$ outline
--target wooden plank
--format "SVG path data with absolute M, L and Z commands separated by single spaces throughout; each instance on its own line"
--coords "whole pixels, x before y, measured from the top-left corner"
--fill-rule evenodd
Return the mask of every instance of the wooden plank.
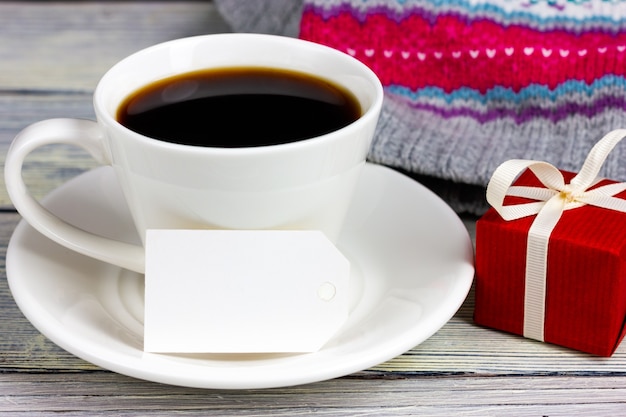
M 0 105 L 0 158 L 3 170 L 6 152 L 15 135 L 27 125 L 40 120 L 57 117 L 73 117 L 94 119 L 92 104 L 92 94 L 99 79 L 115 62 L 140 49 L 161 42 L 182 37 L 229 31 L 228 27 L 220 17 L 212 2 L 75 2 L 71 3 L 37 2 L 0 2 Z M 38 199 L 76 174 L 95 166 L 95 162 L 84 151 L 66 146 L 46 148 L 36 152 L 25 166 L 24 174 L 26 183 Z M 5 188 L 3 175 L 0 186 L 0 210 L 12 207 Z
M 117 61 L 138 50 L 156 43 L 183 37 L 229 31 L 228 27 L 220 17 L 210 1 L 184 2 L 142 2 L 32 2 L 26 6 L 21 2 L 0 2 L 0 60 L 2 67 L 0 74 L 0 90 L 75 91 L 91 92 L 104 72 Z
M 48 413 L 71 410 L 76 414 L 93 410 L 121 413 L 133 411 L 145 415 L 172 415 L 217 412 L 221 415 L 269 415 L 282 416 L 314 413 L 325 415 L 502 415 L 509 412 L 516 416 L 559 415 L 620 415 L 626 405 L 626 386 L 624 378 L 600 378 L 584 379 L 569 377 L 516 378 L 512 377 L 492 378 L 430 376 L 417 378 L 380 381 L 352 378 L 343 378 L 302 386 L 263 390 L 202 390 L 148 383 L 119 375 L 103 373 L 82 374 L 78 380 L 73 374 L 0 376 L 0 408 L 7 413 Z

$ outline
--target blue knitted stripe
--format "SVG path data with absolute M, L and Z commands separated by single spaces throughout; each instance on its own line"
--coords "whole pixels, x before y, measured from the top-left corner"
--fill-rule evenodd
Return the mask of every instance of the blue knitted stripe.
M 598 5 L 594 2 L 595 9 L 584 10 L 584 7 L 591 7 L 590 2 L 573 1 L 556 3 L 548 0 L 538 1 L 495 1 L 473 4 L 466 0 L 345 0 L 339 3 L 335 0 L 309 0 L 305 8 L 327 19 L 343 12 L 350 12 L 360 21 L 364 21 L 369 14 L 384 14 L 389 18 L 398 22 L 409 16 L 420 15 L 427 20 L 433 20 L 442 15 L 464 16 L 469 20 L 484 18 L 507 25 L 515 24 L 542 30 L 560 28 L 570 30 L 576 33 L 593 30 L 602 30 L 613 32 L 621 26 L 626 25 L 626 2 L 622 0 L 607 0 Z M 579 9 L 574 12 L 569 12 L 575 8 Z
M 598 94 L 598 91 L 615 90 L 621 93 L 626 91 L 626 79 L 620 76 L 606 75 L 589 84 L 580 80 L 569 80 L 561 84 L 555 90 L 542 85 L 534 84 L 522 88 L 518 93 L 507 87 L 496 86 L 483 94 L 466 86 L 446 94 L 440 87 L 427 87 L 417 90 L 412 90 L 407 87 L 399 85 L 386 86 L 387 91 L 406 98 L 412 101 L 417 101 L 427 99 L 435 99 L 446 104 L 452 104 L 459 101 L 468 101 L 482 105 L 495 102 L 506 102 L 518 105 L 532 99 L 540 98 L 544 101 L 557 102 L 563 98 L 571 100 L 572 94 L 591 97 Z

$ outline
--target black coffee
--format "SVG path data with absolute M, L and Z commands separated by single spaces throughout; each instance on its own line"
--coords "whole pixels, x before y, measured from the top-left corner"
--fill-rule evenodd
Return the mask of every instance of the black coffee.
M 170 142 L 198 146 L 235 148 L 240 147 L 252 147 L 293 142 L 313 137 L 336 130 L 351 123 L 360 117 L 361 109 L 357 99 L 347 90 L 330 82 L 301 73 L 275 69 L 242 67 L 206 70 L 188 73 L 161 80 L 145 86 L 126 98 L 118 109 L 117 120 L 128 128 L 149 137 Z

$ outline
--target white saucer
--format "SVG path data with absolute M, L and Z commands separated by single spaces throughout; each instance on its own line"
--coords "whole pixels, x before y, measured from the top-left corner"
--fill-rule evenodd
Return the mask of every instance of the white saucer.
M 143 353 L 143 276 L 77 254 L 46 239 L 23 221 L 18 225 L 9 244 L 6 261 L 9 284 L 18 306 L 37 329 L 55 343 L 75 355 L 106 369 L 146 380 L 191 387 L 236 389 L 286 386 L 314 382 L 342 376 L 382 363 L 418 345 L 437 331 L 452 317 L 465 299 L 473 279 L 473 249 L 466 229 L 454 212 L 434 194 L 416 182 L 388 168 L 368 164 L 363 173 L 338 246 L 352 262 L 351 290 L 353 295 L 350 318 L 343 328 L 318 352 L 306 354 L 199 354 L 169 355 Z M 112 169 L 104 166 L 81 175 L 52 192 L 44 201 L 45 205 L 65 219 L 83 228 L 120 239 L 137 242 L 137 237 Z

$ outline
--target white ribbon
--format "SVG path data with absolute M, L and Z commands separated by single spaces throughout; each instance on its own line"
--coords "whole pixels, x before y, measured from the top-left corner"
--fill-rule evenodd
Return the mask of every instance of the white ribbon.
M 550 234 L 565 210 L 578 208 L 588 204 L 612 210 L 626 212 L 626 201 L 612 196 L 626 190 L 626 183 L 614 183 L 588 190 L 599 182 L 598 174 L 609 153 L 626 135 L 626 129 L 612 131 L 604 136 L 590 151 L 579 173 L 567 185 L 561 172 L 550 163 L 527 160 L 510 160 L 505 162 L 496 169 L 487 187 L 487 200 L 506 221 L 537 215 L 530 228 L 527 241 L 527 251 L 523 333 L 525 337 L 544 341 L 545 304 L 546 290 L 546 269 Z M 511 186 L 525 169 L 530 169 L 545 187 Z M 515 205 L 504 205 L 504 200 L 507 195 L 528 198 L 536 201 Z

